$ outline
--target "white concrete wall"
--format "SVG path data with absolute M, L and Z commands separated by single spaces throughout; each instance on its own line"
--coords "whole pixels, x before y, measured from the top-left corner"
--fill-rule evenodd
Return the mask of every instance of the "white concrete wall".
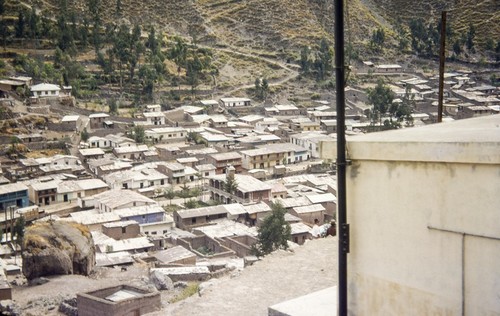
M 431 144 L 422 141 L 415 144 L 387 142 L 374 138 L 365 143 L 361 142 L 348 144 L 348 152 L 353 164 L 347 168 L 347 210 L 351 233 L 350 253 L 348 257 L 348 275 L 349 309 L 351 315 L 500 315 L 500 162 L 499 147 L 475 142 L 447 144 L 449 151 L 438 141 Z M 411 154 L 415 147 L 419 152 Z M 455 149 L 461 155 L 453 154 Z M 432 159 L 425 159 L 424 154 Z

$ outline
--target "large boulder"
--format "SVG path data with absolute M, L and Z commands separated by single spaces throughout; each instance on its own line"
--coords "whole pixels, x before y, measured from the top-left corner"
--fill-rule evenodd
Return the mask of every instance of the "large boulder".
M 50 222 L 36 224 L 27 228 L 25 234 L 23 244 L 23 273 L 29 281 L 40 276 L 67 274 L 77 274 L 88 275 L 93 269 L 95 262 L 95 248 L 92 237 L 87 227 L 73 222 Z
M 153 283 L 157 290 L 170 290 L 174 289 L 173 281 L 165 274 L 157 270 L 153 270 L 150 275 L 150 279 Z

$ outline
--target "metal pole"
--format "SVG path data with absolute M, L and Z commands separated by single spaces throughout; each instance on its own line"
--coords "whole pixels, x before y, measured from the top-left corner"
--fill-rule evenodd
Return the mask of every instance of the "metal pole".
M 346 222 L 346 160 L 345 149 L 346 145 L 345 138 L 345 85 L 344 52 L 344 0 L 337 0 L 335 3 L 335 50 L 336 96 L 337 126 L 337 195 L 338 213 L 339 233 L 338 262 L 338 316 L 347 316 L 347 254 L 349 250 L 349 239 L 348 226 Z
M 442 122 L 443 105 L 444 83 L 444 75 L 445 55 L 445 51 L 446 29 L 446 11 L 442 11 L 441 25 L 440 40 L 440 53 L 439 76 L 439 83 L 438 106 L 438 117 L 437 121 L 438 123 Z

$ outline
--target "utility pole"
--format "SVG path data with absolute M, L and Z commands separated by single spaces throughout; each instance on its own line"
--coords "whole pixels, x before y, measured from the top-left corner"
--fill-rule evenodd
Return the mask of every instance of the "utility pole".
M 346 159 L 345 122 L 345 76 L 344 53 L 344 0 L 337 0 L 335 3 L 335 58 L 336 80 L 336 100 L 337 122 L 337 194 L 338 216 L 339 231 L 338 258 L 338 316 L 347 316 L 347 254 L 349 251 L 349 226 L 346 222 L 346 169 L 347 163 Z
M 440 53 L 439 76 L 439 82 L 438 105 L 438 117 L 437 122 L 440 123 L 442 122 L 443 105 L 444 85 L 444 75 L 445 55 L 445 51 L 446 29 L 446 11 L 442 11 L 441 25 L 440 40 Z

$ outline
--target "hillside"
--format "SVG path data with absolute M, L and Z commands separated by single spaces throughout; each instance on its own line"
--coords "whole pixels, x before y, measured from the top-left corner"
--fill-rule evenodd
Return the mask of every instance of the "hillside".
M 140 99 L 146 102 L 163 98 L 181 102 L 185 99 L 228 95 L 256 97 L 254 86 L 256 78 L 266 79 L 270 83 L 269 100 L 277 100 L 276 94 L 285 89 L 294 90 L 284 94 L 295 99 L 309 99 L 312 94 L 323 94 L 329 90 L 317 91 L 331 84 L 333 52 L 334 9 L 332 0 L 207 0 L 159 1 L 116 0 L 112 1 L 92 0 L 28 0 L 20 1 L 6 0 L 2 22 L 6 25 L 7 34 L 2 37 L 5 47 L 2 73 L 9 75 L 22 73 L 40 81 L 62 82 L 75 88 L 74 96 L 88 100 L 103 98 L 101 91 L 109 91 L 104 99 L 124 97 L 129 105 Z M 448 38 L 448 56 L 470 63 L 491 63 L 500 60 L 500 53 L 494 51 L 500 40 L 499 1 L 487 0 L 476 3 L 465 1 L 428 0 L 413 2 L 406 0 L 349 0 L 345 7 L 346 50 L 349 59 L 403 62 L 410 55 L 433 59 L 439 50 L 437 23 L 442 9 L 449 10 L 448 21 L 454 32 L 453 38 Z M 409 23 L 422 17 L 418 36 L 410 32 Z M 474 25 L 473 46 L 466 42 L 470 25 Z M 384 33 L 382 43 L 374 45 L 374 31 Z M 127 39 L 136 25 L 142 27 L 133 40 Z M 149 42 L 152 35 L 160 49 L 153 52 Z M 310 69 L 301 69 L 305 50 Z M 62 51 L 56 57 L 56 46 Z
M 145 26 L 151 25 L 159 28 L 169 34 L 178 34 L 184 36 L 194 37 L 201 42 L 242 47 L 258 51 L 279 52 L 317 43 L 322 37 L 333 38 L 333 0 L 215 0 L 153 1 L 121 0 L 119 10 L 116 6 L 116 1 L 100 1 L 100 11 L 105 22 L 124 21 Z M 397 20 L 405 22 L 420 17 L 427 21 L 438 20 L 442 10 L 448 10 L 448 21 L 458 33 L 464 32 L 471 22 L 476 28 L 479 42 L 484 43 L 484 38 L 491 37 L 497 40 L 500 33 L 500 3 L 496 0 L 484 0 L 480 1 L 464 0 L 459 1 L 435 0 L 412 1 L 408 0 L 355 0 L 346 2 L 346 27 L 354 44 L 365 43 L 374 28 L 382 24 L 391 29 Z M 78 12 L 88 11 L 86 1 L 69 0 L 67 6 Z M 49 0 L 45 2 L 37 2 L 40 6 L 49 9 L 57 8 L 61 0 Z
M 365 2 L 372 1 L 374 5 L 381 14 L 389 20 L 395 22 L 398 18 L 404 21 L 408 21 L 413 18 L 418 17 L 437 20 L 440 19 L 441 11 L 447 10 L 447 20 L 456 33 L 465 33 L 470 23 L 474 25 L 480 43 L 484 44 L 486 38 L 492 38 L 498 41 L 500 34 L 500 2 L 497 0 L 483 0 L 479 1 L 471 0 L 457 0 L 453 1 L 447 0 L 423 0 L 419 1 L 401 0 L 365 0 Z

